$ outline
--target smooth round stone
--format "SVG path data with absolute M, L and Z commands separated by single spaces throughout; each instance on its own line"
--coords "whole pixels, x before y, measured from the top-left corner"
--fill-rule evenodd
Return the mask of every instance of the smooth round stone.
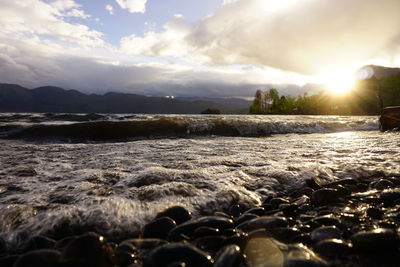
M 235 245 L 228 245 L 223 248 L 217 253 L 215 262 L 213 266 L 214 267 L 236 267 L 238 263 L 242 260 L 242 256 L 241 251 L 239 246 Z
M 40 250 L 35 250 L 22 255 L 19 258 L 15 263 L 14 266 L 17 267 L 52 267 L 57 265 L 60 259 L 60 252 L 56 250 L 42 249 Z
M 210 227 L 200 227 L 196 229 L 193 234 L 193 237 L 196 238 L 207 236 L 217 236 L 221 235 L 221 231 L 219 229 Z
M 247 221 L 246 221 L 237 226 L 237 229 L 247 232 L 265 228 L 269 228 L 286 227 L 288 224 L 286 218 L 282 217 L 274 216 L 264 216 Z
M 284 255 L 279 247 L 273 239 L 266 237 L 256 237 L 248 240 L 244 250 L 245 259 L 246 259 L 247 266 L 252 267 L 264 266 L 271 267 L 283 267 L 284 261 Z
M 342 179 L 328 183 L 324 185 L 325 188 L 329 188 L 336 187 L 338 185 L 346 186 L 347 185 L 357 185 L 357 181 L 351 178 L 345 178 L 343 179 Z
M 77 236 L 69 236 L 71 237 L 66 237 L 62 239 L 57 241 L 54 247 L 56 249 L 61 249 L 67 246 L 71 241 L 76 239 L 77 238 L 79 237 Z
M 334 226 L 327 226 L 323 227 L 320 227 L 312 231 L 310 236 L 312 241 L 316 243 L 326 239 L 337 239 L 341 238 L 341 233 L 339 229 Z
M 293 228 L 283 227 L 279 227 L 277 228 L 270 229 L 270 231 L 269 232 L 267 228 L 267 231 L 272 237 L 281 242 L 288 243 L 294 242 L 293 241 L 294 237 L 295 237 L 301 234 L 300 230 L 296 228 L 292 227 Z
M 136 256 L 135 254 L 130 253 L 126 251 L 115 251 L 114 253 L 113 262 L 119 266 L 126 266 L 135 262 Z
M 371 207 L 373 208 L 368 208 L 366 212 L 367 216 L 374 219 L 381 219 L 383 215 L 383 211 L 377 208 L 375 208 Z
M 286 199 L 282 198 L 275 198 L 271 199 L 271 200 L 269 204 L 270 204 L 275 207 L 277 207 L 282 204 L 287 204 L 290 202 Z
M 355 250 L 368 253 L 391 251 L 396 250 L 399 243 L 398 237 L 396 232 L 392 230 L 382 228 L 378 228 L 371 231 L 365 231 L 354 234 L 351 238 L 353 245 Z
M 336 225 L 337 225 L 341 222 L 337 218 L 331 215 L 325 215 L 323 216 L 318 217 L 314 219 L 313 218 L 313 222 L 315 222 L 321 225 L 329 226 Z
M 133 244 L 126 242 L 122 242 L 122 243 L 118 245 L 115 249 L 115 251 L 123 252 L 127 252 L 131 254 L 134 254 L 136 252 L 136 248 Z
M 340 239 L 326 239 L 321 241 L 317 244 L 315 248 L 316 252 L 322 255 L 327 256 L 341 256 L 350 254 L 352 252 L 352 248 L 351 244 Z
M 305 182 L 307 186 L 308 187 L 313 188 L 311 189 L 317 190 L 321 188 L 322 184 L 322 183 L 321 179 L 314 177 L 315 178 L 307 179 L 306 178 Z
M 214 216 L 218 216 L 227 218 L 231 218 L 232 217 L 224 212 L 223 212 L 218 211 L 214 213 Z
M 287 205 L 286 207 L 282 208 L 281 209 L 283 213 L 286 217 L 292 217 L 296 215 L 298 211 L 298 205 L 297 205 L 291 204 L 293 205 Z
M 170 264 L 166 267 L 187 267 L 186 263 L 184 262 L 174 262 Z
M 56 241 L 50 238 L 44 236 L 40 236 L 40 235 L 31 239 L 30 243 L 30 247 L 34 248 L 35 249 L 51 249 L 55 247 Z
M 314 191 L 315 190 L 309 187 L 304 187 L 300 189 L 299 188 L 298 192 L 300 195 L 304 195 L 310 197 Z
M 164 239 L 168 236 L 169 231 L 176 227 L 176 222 L 169 217 L 160 217 L 150 222 L 144 226 L 143 230 L 142 237 L 147 238 L 157 238 Z
M 153 250 L 147 257 L 145 266 L 158 267 L 162 267 L 167 266 L 175 262 L 185 262 L 186 266 L 197 267 L 212 267 L 212 261 L 210 256 L 202 251 L 188 244 L 178 243 L 171 243 L 159 247 Z
M 19 259 L 19 256 L 17 255 L 5 255 L 0 257 L 0 266 L 9 267 L 10 267 L 14 266 L 15 262 Z
M 264 215 L 265 211 L 266 210 L 262 207 L 255 207 L 257 208 L 253 208 L 248 210 L 243 214 L 254 214 L 260 216 Z
M 126 243 L 131 245 L 138 249 L 146 250 L 154 248 L 168 243 L 167 241 L 160 239 L 143 239 L 137 238 L 139 239 L 131 239 L 125 240 L 119 245 L 121 245 Z
M 240 205 L 236 204 L 234 205 L 232 205 L 229 210 L 229 214 L 234 217 L 237 217 L 241 215 L 241 209 Z
M 338 198 L 338 191 L 334 189 L 324 188 L 322 189 L 320 189 L 313 192 L 311 196 L 311 200 L 314 204 L 318 205 L 322 205 L 331 204 L 337 202 Z
M 186 209 L 184 207 L 178 206 L 173 206 L 157 214 L 156 218 L 167 217 L 169 217 L 175 221 L 177 225 L 178 225 L 185 222 L 190 220 L 192 217 L 191 218 L 191 213 Z
M 371 182 L 370 184 L 370 188 L 381 190 L 387 188 L 392 187 L 395 185 L 390 181 L 385 179 L 381 179 L 381 180 Z
M 91 264 L 100 266 L 102 264 L 110 264 L 109 262 L 111 257 L 108 253 L 112 251 L 108 251 L 104 237 L 94 233 L 88 233 L 78 237 L 70 242 L 66 247 L 61 256 L 61 260 L 70 261 Z
M 201 217 L 197 219 L 189 221 L 177 226 L 169 232 L 168 236 L 168 240 L 174 241 L 178 240 L 180 235 L 184 235 L 191 236 L 195 230 L 200 227 L 209 227 L 216 228 L 222 230 L 235 227 L 232 220 L 224 217 L 212 216 L 204 216 L 206 217 Z
M 393 204 L 400 199 L 400 190 L 398 189 L 387 189 L 389 190 L 385 190 L 380 194 L 379 198 L 384 204 L 388 206 Z
M 204 251 L 211 252 L 215 252 L 219 250 L 223 245 L 225 240 L 225 237 L 221 236 L 208 236 L 204 237 L 198 238 L 195 240 L 195 246 Z
M 248 237 L 248 234 L 243 232 L 239 233 L 237 233 L 226 238 L 223 245 L 225 246 L 228 245 L 236 245 L 242 248 L 242 246 L 243 248 Z

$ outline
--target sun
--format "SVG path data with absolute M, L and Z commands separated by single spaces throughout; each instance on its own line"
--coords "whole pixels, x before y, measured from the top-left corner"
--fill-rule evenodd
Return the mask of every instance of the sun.
M 331 93 L 338 94 L 343 94 L 347 93 L 351 91 L 355 85 L 355 78 L 352 72 L 336 71 L 335 71 L 324 77 L 324 82 L 323 82 Z

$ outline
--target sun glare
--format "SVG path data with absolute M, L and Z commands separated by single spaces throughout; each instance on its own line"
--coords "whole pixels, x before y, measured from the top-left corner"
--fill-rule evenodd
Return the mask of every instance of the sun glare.
M 352 90 L 355 84 L 355 79 L 354 74 L 353 76 L 351 72 L 343 72 L 337 71 L 325 76 L 324 81 L 324 83 L 329 91 L 335 94 L 343 94 L 347 93 Z

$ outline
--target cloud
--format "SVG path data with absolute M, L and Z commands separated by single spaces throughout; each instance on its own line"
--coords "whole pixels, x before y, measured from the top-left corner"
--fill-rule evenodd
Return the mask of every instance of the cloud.
M 113 15 L 114 14 L 114 10 L 112 5 L 108 4 L 105 6 L 105 9 L 110 13 L 108 14 Z
M 351 0 L 347 1 L 329 0 L 322 1 L 314 0 L 283 0 L 279 1 L 271 0 L 238 0 L 236 1 L 224 1 L 224 5 L 213 14 L 199 21 L 192 24 L 181 22 L 176 24 L 176 18 L 167 24 L 162 32 L 149 32 L 143 37 L 133 36 L 122 39 L 122 48 L 127 52 L 131 51 L 135 54 L 143 53 L 155 56 L 174 56 L 178 50 L 179 56 L 196 54 L 214 64 L 251 64 L 276 68 L 283 70 L 306 74 L 313 74 L 331 71 L 337 68 L 357 66 L 385 54 L 394 54 L 394 49 L 390 48 L 396 38 L 400 33 L 400 0 Z M 133 48 L 134 43 L 139 44 L 137 48 Z
M 90 16 L 80 9 L 80 5 L 71 0 L 60 1 L 62 0 L 47 3 L 37 0 L 18 0 L 10 1 L 0 0 L 2 8 L 0 10 L 0 38 L 8 37 L 15 38 L 16 42 L 30 38 L 35 38 L 43 42 L 50 42 L 55 44 L 58 42 L 65 42 L 70 45 L 89 46 L 104 46 L 103 34 L 90 28 L 84 24 L 72 23 L 65 20 L 66 18 L 71 17 L 87 18 Z
M 117 4 L 123 9 L 127 9 L 130 13 L 145 13 L 146 9 L 146 4 L 147 0 L 116 0 Z

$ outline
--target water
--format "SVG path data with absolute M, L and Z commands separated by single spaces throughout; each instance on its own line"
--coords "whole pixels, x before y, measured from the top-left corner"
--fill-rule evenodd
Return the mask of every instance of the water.
M 66 223 L 95 230 L 111 239 L 137 233 L 141 226 L 153 218 L 156 213 L 172 205 L 183 205 L 197 216 L 226 208 L 235 201 L 257 205 L 267 195 L 285 191 L 301 186 L 307 178 L 317 177 L 327 181 L 348 177 L 360 179 L 369 177 L 400 176 L 400 134 L 395 132 L 382 133 L 378 131 L 378 117 L 304 116 L 215 116 L 103 115 L 91 121 L 82 115 L 57 116 L 53 114 L 3 114 L 1 118 L 0 161 L 0 224 L 1 234 L 11 247 L 18 247 L 31 237 L 41 233 L 47 233 Z M 107 123 L 100 127 L 117 127 L 117 134 L 110 128 L 109 132 L 97 131 L 96 123 Z M 124 128 L 130 134 L 122 134 Z M 71 125 L 80 131 L 71 130 Z M 139 127 L 147 127 L 145 132 Z

